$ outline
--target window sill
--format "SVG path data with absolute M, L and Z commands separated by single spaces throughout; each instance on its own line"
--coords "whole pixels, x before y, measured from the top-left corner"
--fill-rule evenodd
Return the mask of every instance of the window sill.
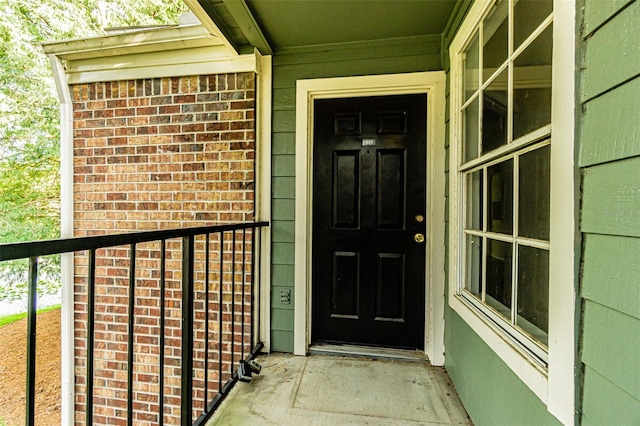
M 450 294 L 449 305 L 466 323 L 517 376 L 546 406 L 548 398 L 548 372 L 519 347 L 500 329 L 462 297 L 456 294 Z

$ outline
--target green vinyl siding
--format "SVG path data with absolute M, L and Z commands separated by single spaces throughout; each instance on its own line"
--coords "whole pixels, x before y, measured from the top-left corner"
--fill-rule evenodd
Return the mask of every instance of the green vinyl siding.
M 640 320 L 611 308 L 586 300 L 584 312 L 584 339 L 582 351 L 582 359 L 585 364 L 605 377 L 625 392 L 640 401 L 640 339 Z
M 295 161 L 296 81 L 304 79 L 431 71 L 441 69 L 440 35 L 399 39 L 297 48 L 277 51 L 273 58 L 272 176 L 272 296 L 272 320 L 271 349 L 275 351 L 293 352 L 293 298 L 294 278 L 295 174 Z M 288 289 L 292 292 L 291 305 L 283 304 L 280 300 L 280 292 Z
M 633 1 L 610 20 L 591 35 L 585 41 L 585 53 L 583 69 L 583 86 L 582 101 L 587 100 L 602 94 L 639 75 L 640 37 L 640 31 L 638 31 L 638 22 L 640 22 L 640 2 Z M 592 7 L 591 3 L 601 3 L 597 0 L 586 0 L 587 10 Z
M 293 265 L 294 253 L 295 248 L 293 242 L 272 242 L 272 262 L 272 266 L 279 265 Z M 280 237 L 276 235 L 272 237 L 272 241 L 279 239 Z M 286 286 L 286 283 L 280 284 Z M 272 225 L 272 230 L 274 226 L 276 225 Z
M 286 176 L 273 176 L 272 181 L 272 195 L 273 199 L 294 199 L 295 193 L 295 177 L 291 176 L 291 173 L 288 172 Z
M 589 234 L 585 236 L 584 247 L 584 261 L 582 289 L 582 298 L 612 308 L 622 313 L 640 319 L 640 264 L 638 257 L 640 250 L 640 238 L 627 237 L 593 234 Z M 624 264 L 626 267 L 620 268 L 620 264 Z
M 640 424 L 640 404 L 637 399 L 622 390 L 597 372 L 586 366 L 585 371 L 585 385 L 583 395 L 583 405 L 590 408 L 582 417 L 581 424 L 585 426 L 598 426 L 607 425 L 628 426 Z
M 273 199 L 272 202 L 272 214 L 274 217 L 278 217 L 280 221 L 293 221 L 295 218 L 295 200 L 291 199 Z
M 581 422 L 586 425 L 617 424 L 623 425 L 640 423 L 640 347 L 637 342 L 640 338 L 640 268 L 638 260 L 640 249 L 640 128 L 638 104 L 640 100 L 640 39 L 637 25 L 640 20 L 640 1 L 586 1 L 582 36 L 584 56 L 580 77 L 584 89 L 581 95 L 582 111 L 580 117 L 581 141 L 579 155 L 582 177 L 582 200 L 581 225 L 584 243 L 582 263 L 581 292 L 583 314 L 580 351 L 584 374 L 582 387 Z
M 292 331 L 287 331 L 277 330 L 271 329 L 271 350 L 277 352 L 292 352 L 287 348 L 293 348 L 294 342 L 294 337 Z
M 583 169 L 583 202 L 582 231 L 586 233 L 592 233 L 640 237 L 640 156 L 632 158 L 608 163 Z M 633 125 L 638 126 L 637 122 L 633 121 Z
M 584 33 L 589 34 L 594 30 L 606 22 L 626 5 L 630 3 L 632 0 L 602 0 L 598 1 L 592 1 L 586 9 L 585 12 L 585 24 Z
M 272 169 L 273 175 L 278 176 L 295 176 L 295 155 L 273 155 L 273 160 Z
M 272 232 L 273 234 L 272 241 L 278 243 L 276 242 L 290 243 L 294 238 L 294 221 L 289 221 L 281 220 L 274 223 L 272 227 Z
M 627 124 L 636 121 L 640 115 L 640 77 L 613 90 L 605 96 L 596 98 L 584 106 L 584 120 L 582 130 L 580 161 L 582 167 L 640 155 L 640 143 L 636 143 L 640 138 L 640 127 Z M 605 122 L 609 125 L 601 125 Z
M 277 133 L 273 135 L 272 144 L 272 154 L 276 155 L 295 154 L 295 135 L 292 133 Z

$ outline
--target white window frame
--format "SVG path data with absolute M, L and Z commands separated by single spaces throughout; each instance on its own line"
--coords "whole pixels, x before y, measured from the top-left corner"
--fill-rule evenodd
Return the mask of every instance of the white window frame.
M 463 173 L 458 172 L 462 153 L 462 115 L 460 109 L 462 104 L 464 63 L 461 55 L 485 13 L 495 2 L 478 0 L 472 6 L 450 47 L 451 70 L 450 75 L 450 166 L 449 205 L 450 209 L 448 302 L 450 306 L 547 407 L 548 411 L 564 424 L 574 424 L 575 382 L 576 274 L 577 242 L 576 217 L 576 168 L 574 144 L 575 106 L 575 0 L 554 0 L 552 78 L 551 180 L 549 310 L 548 351 L 548 367 L 544 367 L 485 315 L 457 293 L 463 280 L 462 236 L 463 232 Z

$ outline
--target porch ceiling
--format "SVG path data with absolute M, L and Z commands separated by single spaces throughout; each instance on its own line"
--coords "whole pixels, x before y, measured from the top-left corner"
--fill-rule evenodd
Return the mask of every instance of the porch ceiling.
M 207 13 L 232 45 L 239 51 L 256 46 L 264 55 L 284 49 L 308 46 L 417 36 L 442 33 L 454 9 L 457 0 L 198 0 L 199 4 Z

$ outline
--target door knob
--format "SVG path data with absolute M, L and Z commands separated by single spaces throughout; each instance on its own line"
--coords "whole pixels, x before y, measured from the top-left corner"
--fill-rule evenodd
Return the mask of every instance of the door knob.
M 423 234 L 421 233 L 416 233 L 414 236 L 414 241 L 417 243 L 423 243 L 425 240 L 425 238 Z

